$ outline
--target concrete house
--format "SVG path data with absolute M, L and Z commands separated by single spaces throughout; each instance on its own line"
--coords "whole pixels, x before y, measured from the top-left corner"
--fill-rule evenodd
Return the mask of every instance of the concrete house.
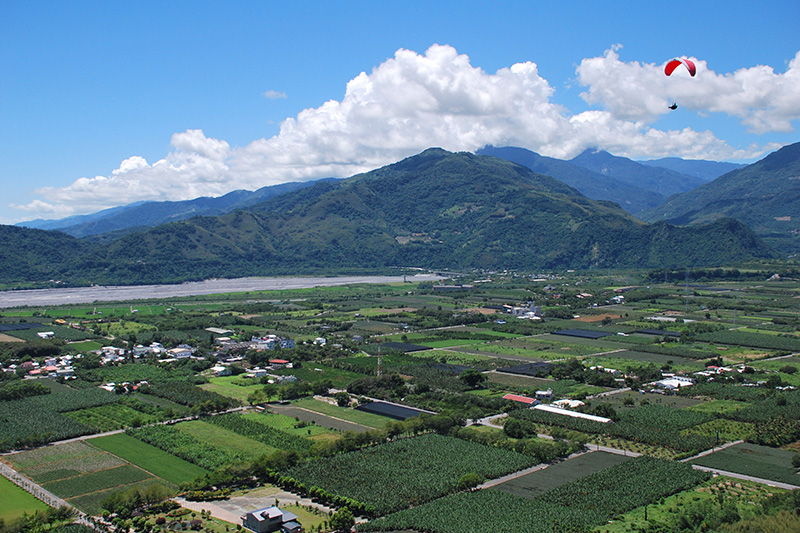
M 292 513 L 280 510 L 277 506 L 272 506 L 247 513 L 241 516 L 242 525 L 255 533 L 268 533 L 278 531 L 285 533 L 298 533 L 302 531 L 302 527 L 297 521 L 298 517 Z

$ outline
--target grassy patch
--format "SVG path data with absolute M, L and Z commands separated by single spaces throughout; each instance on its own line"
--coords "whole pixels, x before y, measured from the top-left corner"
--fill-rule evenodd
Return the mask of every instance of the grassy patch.
M 4 477 L 0 477 L 0 510 L 0 519 L 7 522 L 19 518 L 24 514 L 32 514 L 37 511 L 42 511 L 48 508 L 48 506 L 23 489 L 19 487 Z
M 240 454 L 250 458 L 256 458 L 266 453 L 276 452 L 276 448 L 271 447 L 262 443 L 220 427 L 201 421 L 190 421 L 188 422 L 183 422 L 174 426 L 182 432 L 213 446 Z
M 177 485 L 190 481 L 209 472 L 205 469 L 181 459 L 126 434 L 117 434 L 108 436 L 91 439 L 88 443 L 128 461 L 153 474 Z
M 264 387 L 256 380 L 243 378 L 242 376 L 223 376 L 219 377 L 214 377 L 210 378 L 209 382 L 199 386 L 204 390 L 212 392 L 246 403 L 249 395 L 259 390 Z
M 683 435 L 703 435 L 715 437 L 719 436 L 719 443 L 730 442 L 738 440 L 745 440 L 754 434 L 754 424 L 745 422 L 734 421 L 725 419 L 718 419 L 690 428 L 680 433 Z
M 104 344 L 94 341 L 83 341 L 79 342 L 68 343 L 68 347 L 69 351 L 84 352 L 102 349 L 103 345 Z
M 620 533 L 645 530 L 663 524 L 671 526 L 689 507 L 711 501 L 718 502 L 722 492 L 725 501 L 734 501 L 741 516 L 746 517 L 761 509 L 761 503 L 772 494 L 784 492 L 782 490 L 756 483 L 725 477 L 718 477 L 704 483 L 696 488 L 669 496 L 662 501 L 655 502 L 647 506 L 647 520 L 645 520 L 645 511 L 644 507 L 637 508 L 605 524 L 596 530 L 611 533 Z
M 328 429 L 317 425 L 300 422 L 292 417 L 280 414 L 267 412 L 250 412 L 242 415 L 245 419 L 251 419 L 260 423 L 296 436 L 311 438 L 326 436 L 335 436 L 336 434 Z

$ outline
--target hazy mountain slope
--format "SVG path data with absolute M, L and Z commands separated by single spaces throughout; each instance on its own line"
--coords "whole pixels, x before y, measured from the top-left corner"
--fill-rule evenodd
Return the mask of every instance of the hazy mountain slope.
M 724 175 L 690 192 L 672 198 L 662 205 L 643 214 L 641 218 L 651 221 L 664 220 L 674 224 L 687 225 L 701 224 L 723 217 L 733 217 L 745 223 L 773 247 L 785 253 L 800 253 L 800 157 L 800 142 L 784 147 L 751 165 Z
M 573 163 L 593 171 L 659 194 L 666 198 L 672 195 L 688 191 L 702 185 L 705 181 L 698 178 L 678 173 L 667 169 L 647 166 L 623 157 L 613 156 L 607 152 L 588 149 L 570 161 Z
M 94 214 L 71 217 L 59 220 L 22 222 L 16 226 L 35 227 L 43 229 L 56 229 L 73 236 L 80 238 L 99 235 L 109 234 L 108 238 L 95 240 L 112 240 L 132 231 L 138 231 L 144 228 L 186 219 L 196 216 L 214 216 L 259 203 L 276 196 L 311 186 L 314 182 L 294 182 L 264 187 L 254 191 L 237 190 L 219 197 L 202 197 L 185 201 L 139 202 L 124 206 L 107 209 Z
M 667 198 L 658 193 L 640 188 L 610 176 L 604 175 L 566 161 L 543 156 L 524 148 L 487 146 L 477 151 L 478 154 L 499 157 L 525 166 L 534 171 L 557 179 L 575 188 L 591 199 L 614 201 L 629 212 L 634 214 L 661 204 Z
M 675 157 L 664 158 L 637 162 L 647 166 L 663 168 L 689 176 L 695 177 L 707 182 L 711 181 L 724 174 L 744 167 L 747 165 L 734 163 L 702 160 L 687 160 Z

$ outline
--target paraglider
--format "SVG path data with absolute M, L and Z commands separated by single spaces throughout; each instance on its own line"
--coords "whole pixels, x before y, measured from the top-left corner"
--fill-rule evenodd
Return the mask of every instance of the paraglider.
M 696 67 L 693 61 L 684 58 L 680 59 L 676 58 L 668 62 L 665 67 L 665 76 L 671 76 L 674 71 L 681 65 L 684 65 L 688 71 L 691 77 L 694 77 L 696 73 Z M 672 110 L 676 110 L 678 107 L 677 103 L 672 103 L 674 104 L 668 106 L 668 109 Z
M 685 65 L 688 71 L 693 78 L 696 73 L 696 68 L 695 63 L 688 59 L 673 59 L 666 64 L 665 69 L 665 73 L 668 77 L 674 72 L 677 67 L 681 65 Z

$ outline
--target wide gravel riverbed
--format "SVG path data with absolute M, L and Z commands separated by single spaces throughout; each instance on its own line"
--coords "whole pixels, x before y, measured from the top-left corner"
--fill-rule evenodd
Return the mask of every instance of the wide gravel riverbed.
M 256 277 L 231 279 L 216 279 L 171 285 L 102 286 L 4 291 L 0 291 L 0 308 L 7 308 L 23 306 L 41 306 L 152 299 L 157 299 L 237 292 L 295 289 L 334 286 L 363 283 L 375 284 L 403 282 L 403 276 L 339 276 L 337 277 L 303 277 L 269 278 Z M 433 274 L 421 274 L 407 277 L 408 281 L 435 281 L 443 278 Z

